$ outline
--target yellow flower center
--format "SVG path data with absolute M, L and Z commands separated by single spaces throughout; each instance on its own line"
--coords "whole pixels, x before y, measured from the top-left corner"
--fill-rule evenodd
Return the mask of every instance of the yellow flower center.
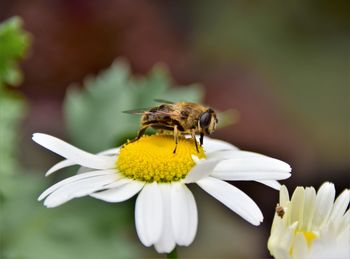
M 311 248 L 312 245 L 314 240 L 319 237 L 318 236 L 315 232 L 309 231 L 305 231 L 299 230 L 294 233 L 296 234 L 300 233 L 303 234 L 306 241 L 308 247 Z M 292 257 L 293 256 L 294 250 L 294 244 L 290 249 L 289 253 Z
M 317 236 L 314 232 L 308 231 L 304 231 L 303 233 L 308 246 L 308 247 L 312 247 L 311 246 L 313 242 L 317 237 Z
M 199 152 L 197 152 L 194 140 L 180 137 L 175 154 L 173 153 L 175 146 L 175 142 L 173 136 L 167 135 L 157 135 L 147 136 L 145 135 L 138 140 L 124 145 L 120 152 L 117 162 L 117 169 L 128 178 L 149 182 L 167 182 L 178 181 L 184 178 L 195 165 L 195 163 L 192 158 L 192 154 L 200 158 L 205 158 L 204 149 L 198 145 Z

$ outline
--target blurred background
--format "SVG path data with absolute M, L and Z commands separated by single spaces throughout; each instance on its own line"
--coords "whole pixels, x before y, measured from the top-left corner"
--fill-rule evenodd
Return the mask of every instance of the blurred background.
M 220 111 L 235 110 L 234 123 L 216 131 L 213 137 L 228 141 L 243 149 L 266 154 L 288 162 L 293 168 L 293 177 L 283 182 L 291 191 L 298 185 L 319 187 L 323 181 L 335 182 L 338 193 L 349 186 L 350 162 L 349 158 L 350 140 L 349 105 L 350 65 L 349 2 L 344 0 L 328 1 L 302 0 L 285 2 L 275 1 L 105 1 L 57 0 L 47 1 L 1 0 L 0 5 L 0 22 L 15 16 L 21 17 L 12 26 L 15 33 L 0 31 L 0 142 L 0 203 L 0 258 L 111 258 L 159 257 L 152 248 L 144 248 L 137 239 L 133 218 L 134 200 L 120 204 L 108 204 L 88 198 L 77 199 L 56 209 L 47 209 L 35 199 L 49 185 L 74 173 L 74 169 L 58 173 L 48 179 L 44 179 L 45 170 L 61 159 L 31 142 L 32 132 L 43 132 L 59 137 L 91 152 L 95 152 L 115 146 L 134 136 L 138 128 L 138 119 L 120 113 L 124 110 L 152 106 L 154 98 L 202 102 Z M 188 248 L 179 248 L 178 257 L 269 258 L 266 246 L 278 193 L 257 183 L 234 183 L 255 200 L 266 218 L 261 226 L 253 227 L 200 190 L 192 185 L 199 208 L 199 231 L 193 244 Z M 13 39 L 17 48 L 5 45 L 5 37 Z

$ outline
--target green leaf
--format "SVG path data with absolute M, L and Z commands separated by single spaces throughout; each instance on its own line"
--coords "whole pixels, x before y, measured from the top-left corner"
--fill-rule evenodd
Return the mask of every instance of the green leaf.
M 17 129 L 21 120 L 23 116 L 24 110 L 24 105 L 23 100 L 15 96 L 5 92 L 1 92 L 0 97 L 0 155 L 0 178 L 6 175 L 11 174 L 16 171 L 16 149 L 18 142 L 18 138 Z
M 13 174 L 17 169 L 16 153 L 18 144 L 18 139 L 17 129 L 24 113 L 24 101 L 17 93 L 8 91 L 5 87 L 5 84 L 16 85 L 21 81 L 21 73 L 17 66 L 18 59 L 24 56 L 29 44 L 29 36 L 21 29 L 22 23 L 21 19 L 17 17 L 13 17 L 0 24 L 0 141 L 0 191 L 0 195 L 4 195 L 4 189 L 3 187 L 8 179 L 8 176 Z
M 149 74 L 145 77 L 136 78 L 131 75 L 127 64 L 122 61 L 117 61 L 95 78 L 91 77 L 87 78 L 84 82 L 84 90 L 78 90 L 77 86 L 72 86 L 67 93 L 64 105 L 65 118 L 68 132 L 76 145 L 91 152 L 95 152 L 103 150 L 122 143 L 128 138 L 133 138 L 136 134 L 139 127 L 139 116 L 121 113 L 122 111 L 140 108 L 151 107 L 155 105 L 154 99 L 159 98 L 168 99 L 172 101 L 176 101 L 183 100 L 197 102 L 201 101 L 202 97 L 202 92 L 199 86 L 193 85 L 176 88 L 171 88 L 171 80 L 167 71 L 163 66 L 155 66 Z
M 17 61 L 24 56 L 28 48 L 30 43 L 30 39 L 29 34 L 22 30 L 22 20 L 18 17 L 13 17 L 0 24 L 0 88 L 6 84 L 14 86 L 19 85 L 22 81 L 22 75 L 18 67 Z

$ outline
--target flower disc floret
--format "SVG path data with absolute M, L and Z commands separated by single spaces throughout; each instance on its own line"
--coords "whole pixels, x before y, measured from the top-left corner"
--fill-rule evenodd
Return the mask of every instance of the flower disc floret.
M 175 153 L 173 152 L 175 145 L 174 138 L 169 135 L 158 135 L 146 136 L 146 135 L 136 141 L 124 145 L 120 152 L 117 162 L 117 169 L 128 178 L 149 182 L 169 182 L 178 181 L 184 178 L 195 165 L 192 155 L 196 156 L 200 159 L 205 157 L 204 149 L 200 146 L 198 146 L 199 152 L 197 152 L 194 140 L 190 139 L 182 138 L 179 139 L 178 145 Z

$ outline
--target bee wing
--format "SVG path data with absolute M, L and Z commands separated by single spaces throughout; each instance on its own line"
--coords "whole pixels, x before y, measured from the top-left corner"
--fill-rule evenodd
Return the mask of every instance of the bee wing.
M 138 108 L 140 109 L 135 109 L 131 110 L 121 111 L 124 113 L 137 115 L 141 115 L 146 112 L 149 111 L 150 108 Z
M 170 104 L 174 104 L 174 102 L 162 99 L 154 99 L 155 102 L 163 103 Z
M 152 114 L 161 116 L 160 118 L 164 116 L 169 118 L 169 117 L 175 120 L 180 120 L 180 116 L 181 114 L 177 111 L 166 111 L 156 110 L 158 111 L 153 111 L 149 113 Z

